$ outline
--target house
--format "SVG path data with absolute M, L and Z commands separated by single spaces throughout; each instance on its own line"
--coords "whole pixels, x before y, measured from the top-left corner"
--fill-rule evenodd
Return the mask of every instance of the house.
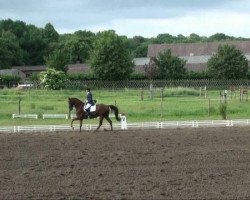
M 43 71 L 46 71 L 46 66 L 44 65 L 40 65 L 38 66 L 13 66 L 12 69 L 16 69 L 22 71 L 26 76 L 26 78 L 30 76 L 31 74 L 35 73 L 39 73 Z
M 185 66 L 188 70 L 197 71 L 205 71 L 207 68 L 207 63 L 210 57 L 216 53 L 219 46 L 220 45 L 226 45 L 226 44 L 235 46 L 238 49 L 243 52 L 250 64 L 250 41 L 225 41 L 223 42 L 218 42 L 196 43 L 189 43 L 167 44 L 152 44 L 148 46 L 148 52 L 147 57 L 149 58 L 156 57 L 160 52 L 164 52 L 165 50 L 170 49 L 172 54 L 172 55 L 177 56 L 186 60 L 187 60 L 186 66 Z
M 70 74 L 82 73 L 86 73 L 90 71 L 90 65 L 85 63 L 78 63 L 76 64 L 70 64 L 68 65 L 68 69 L 67 73 Z
M 15 69 L 2 69 L 4 70 L 0 70 L 0 75 L 10 75 L 20 77 L 23 81 L 26 77 L 25 72 L 24 74 L 21 70 Z
M 45 65 L 41 65 L 39 66 L 13 66 L 12 69 L 16 69 L 21 71 L 25 74 L 26 78 L 30 76 L 31 74 L 35 73 L 39 73 L 47 70 Z M 90 66 L 87 64 L 81 64 L 77 63 L 79 64 L 69 64 L 68 67 L 68 73 L 77 73 L 86 72 L 90 70 Z
M 45 65 L 41 65 L 39 66 L 13 66 L 12 69 L 18 70 L 24 73 L 26 77 L 28 77 L 33 73 L 39 73 L 43 71 L 46 71 L 46 67 Z M 85 63 L 77 63 L 75 64 L 69 64 L 67 73 L 70 74 L 82 73 L 86 73 L 90 71 L 90 65 Z M 134 58 L 133 61 L 135 64 L 135 71 L 138 72 L 144 72 L 144 68 L 145 64 L 148 64 L 150 59 L 146 57 L 144 58 Z

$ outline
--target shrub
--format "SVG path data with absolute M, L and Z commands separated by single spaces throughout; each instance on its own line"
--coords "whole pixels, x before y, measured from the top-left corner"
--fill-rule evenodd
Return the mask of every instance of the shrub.
M 67 77 L 65 73 L 61 71 L 57 71 L 54 69 L 49 69 L 45 72 L 41 72 L 40 75 L 40 80 L 44 88 L 56 90 L 65 88 L 67 80 Z
M 18 76 L 12 75 L 0 75 L 0 84 L 2 85 L 6 85 L 8 86 L 12 83 L 17 83 L 22 79 Z
M 227 104 L 225 103 L 221 103 L 223 104 L 220 104 L 219 110 L 220 114 L 222 117 L 222 119 L 227 119 Z

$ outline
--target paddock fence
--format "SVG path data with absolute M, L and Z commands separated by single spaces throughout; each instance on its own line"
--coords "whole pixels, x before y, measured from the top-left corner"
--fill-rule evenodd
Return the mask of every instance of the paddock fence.
M 204 120 L 182 121 L 175 121 L 153 122 L 144 122 L 130 123 L 126 123 L 126 127 L 125 129 L 131 130 L 140 129 L 160 129 L 183 128 L 188 128 L 211 127 L 221 127 L 244 126 L 250 126 L 250 119 L 237 119 L 233 120 Z M 27 126 L 8 126 L 0 127 L 0 133 L 12 133 L 33 132 L 55 132 L 62 131 L 66 132 L 68 131 L 72 131 L 70 125 L 31 125 Z M 96 129 L 98 125 L 88 124 L 89 125 L 86 124 L 82 126 L 82 130 L 89 131 L 95 130 Z M 124 125 L 124 124 L 120 123 L 116 123 L 112 125 L 115 130 L 120 130 L 124 129 Z M 105 123 L 102 127 L 105 128 L 109 129 L 110 125 Z M 74 124 L 74 126 L 75 130 L 79 130 L 79 124 Z
M 228 88 L 228 90 L 231 86 L 238 87 L 249 87 L 250 85 L 250 80 L 211 80 L 205 79 L 207 80 L 131 80 L 125 81 L 127 80 L 115 81 L 99 81 L 95 80 L 89 81 L 70 81 L 65 84 L 65 88 L 68 89 L 76 89 L 76 88 L 80 89 L 84 88 L 89 87 L 93 89 L 118 89 L 131 88 L 136 89 L 159 88 L 163 88 L 168 87 L 166 88 L 179 87 L 192 87 L 196 88 L 205 87 L 209 89 L 210 88 L 216 88 L 223 89 Z
M 127 88 L 140 89 L 153 88 L 176 87 L 192 87 L 196 88 L 205 87 L 209 89 L 211 88 L 222 89 L 228 89 L 233 86 L 236 87 L 250 87 L 250 80 L 223 80 L 203 79 L 199 80 L 195 79 L 191 80 L 130 80 L 110 81 L 94 80 L 72 81 L 66 81 L 62 89 L 81 89 L 89 87 L 93 89 L 122 89 Z M 33 87 L 25 87 L 26 89 L 39 88 L 44 88 L 39 82 L 33 81 L 35 82 L 13 83 L 9 84 L 9 85 L 5 87 L 14 87 L 18 85 L 29 85 Z

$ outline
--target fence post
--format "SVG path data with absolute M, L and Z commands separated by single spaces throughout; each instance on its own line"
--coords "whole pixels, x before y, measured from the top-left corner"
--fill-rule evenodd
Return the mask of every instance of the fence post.
M 164 89 L 162 87 L 161 92 L 161 117 L 163 117 L 163 91 Z
M 145 100 L 144 99 L 144 92 L 142 87 L 141 89 L 141 101 Z
M 21 110 L 21 98 L 19 96 L 18 105 L 18 113 L 20 116 Z
M 208 100 L 208 116 L 210 116 L 210 105 L 211 107 L 210 97 Z
M 153 97 L 153 85 L 151 80 L 150 83 L 150 89 L 149 87 L 150 93 L 150 98 L 152 101 Z
M 207 97 L 207 87 L 206 86 L 204 87 L 205 93 L 205 100 Z
M 121 129 L 127 129 L 127 127 L 126 116 L 124 115 L 120 115 L 121 121 Z

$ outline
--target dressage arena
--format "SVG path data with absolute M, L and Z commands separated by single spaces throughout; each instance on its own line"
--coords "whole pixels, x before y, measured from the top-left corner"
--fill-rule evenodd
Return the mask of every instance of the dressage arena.
M 236 127 L 231 127 L 201 128 L 176 128 L 172 129 L 130 130 L 100 131 L 95 133 L 88 131 L 79 132 L 75 131 L 52 132 L 16 133 L 0 133 L 0 199 L 112 199 L 250 199 L 250 126 Z

